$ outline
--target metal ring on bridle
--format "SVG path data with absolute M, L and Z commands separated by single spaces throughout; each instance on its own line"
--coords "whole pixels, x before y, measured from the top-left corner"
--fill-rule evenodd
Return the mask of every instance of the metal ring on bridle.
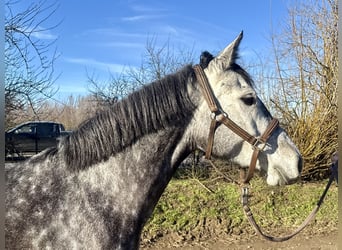
M 256 141 L 255 142 L 252 146 L 253 150 L 256 150 L 263 151 L 264 149 L 267 145 L 268 144 L 259 137 L 256 137 Z
M 228 114 L 222 110 L 220 109 L 216 110 L 218 111 L 212 112 L 211 111 L 210 118 L 213 120 L 220 121 L 216 118 L 220 115 L 223 115 L 224 117 L 228 117 Z

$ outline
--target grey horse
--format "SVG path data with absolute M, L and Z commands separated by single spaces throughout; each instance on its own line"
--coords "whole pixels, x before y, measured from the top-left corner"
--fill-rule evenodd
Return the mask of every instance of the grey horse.
M 177 72 L 143 87 L 82 124 L 71 134 L 63 139 L 56 148 L 49 148 L 25 162 L 17 164 L 6 164 L 6 194 L 5 243 L 7 249 L 138 249 L 141 231 L 164 190 L 180 163 L 196 148 L 202 149 L 206 148 L 208 128 L 210 124 L 210 112 L 202 94 L 192 65 L 186 65 Z M 252 135 L 260 136 L 267 127 L 272 117 L 256 94 L 251 77 L 237 63 L 239 45 L 242 38 L 242 33 L 215 57 L 207 52 L 202 54 L 201 64 L 219 105 L 235 123 Z M 271 185 L 290 184 L 300 176 L 302 158 L 296 147 L 283 129 L 279 126 L 270 137 L 266 146 L 259 156 L 256 168 L 267 174 L 266 182 Z M 253 150 L 250 145 L 224 126 L 218 126 L 212 151 L 213 156 L 229 159 L 243 167 L 247 167 Z

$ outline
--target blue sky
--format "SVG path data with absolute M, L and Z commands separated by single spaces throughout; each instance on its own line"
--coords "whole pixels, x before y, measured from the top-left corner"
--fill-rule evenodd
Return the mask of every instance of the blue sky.
M 56 28 L 35 35 L 47 41 L 57 38 L 56 44 L 57 50 L 60 55 L 55 64 L 55 72 L 59 77 L 54 84 L 60 88 L 56 98 L 63 98 L 71 94 L 76 95 L 87 93 L 87 71 L 96 75 L 100 81 L 106 81 L 110 74 L 121 73 L 124 66 L 139 66 L 145 49 L 146 42 L 153 36 L 160 45 L 168 41 L 174 47 L 192 51 L 199 58 L 201 51 L 207 50 L 213 53 L 217 53 L 233 40 L 243 29 L 244 37 L 240 50 L 243 59 L 252 60 L 259 53 L 263 53 L 270 49 L 269 38 L 272 30 L 277 29 L 286 18 L 287 14 L 288 1 L 282 0 L 242 0 L 238 1 L 224 0 L 201 1 L 185 0 L 160 1 L 154 0 L 139 1 L 135 0 L 89 1 L 59 0 L 57 12 L 43 24 L 47 26 L 61 22 Z M 32 1 L 28 0 L 14 6 L 18 8 Z M 54 1 L 55 0 L 47 0 L 47 4 Z

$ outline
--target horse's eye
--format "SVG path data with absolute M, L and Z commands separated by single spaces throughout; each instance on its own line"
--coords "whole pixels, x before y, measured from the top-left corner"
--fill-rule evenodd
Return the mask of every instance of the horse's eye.
M 248 95 L 247 96 L 241 97 L 241 99 L 244 103 L 245 104 L 249 106 L 256 104 L 256 98 L 254 96 Z

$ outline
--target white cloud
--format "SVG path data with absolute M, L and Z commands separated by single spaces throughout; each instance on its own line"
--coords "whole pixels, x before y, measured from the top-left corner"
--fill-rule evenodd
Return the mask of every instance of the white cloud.
M 36 39 L 48 40 L 52 40 L 57 39 L 57 35 L 53 34 L 50 30 L 39 26 L 35 28 L 27 28 L 27 29 L 33 37 L 38 38 Z
M 136 39 L 141 38 L 143 38 L 147 35 L 143 33 L 128 32 L 124 30 L 116 28 L 98 28 L 96 29 L 89 29 L 82 32 L 81 35 L 86 36 L 99 36 L 104 37 L 102 36 L 115 37 L 132 38 Z
M 93 59 L 85 58 L 65 58 L 66 61 L 70 63 L 78 64 L 86 67 L 87 68 L 93 68 L 105 71 L 109 71 L 113 73 L 122 73 L 124 69 L 127 66 L 120 64 L 110 63 L 98 61 Z
M 107 42 L 105 43 L 104 43 L 99 44 L 107 47 L 111 47 L 126 48 L 144 48 L 145 45 L 143 43 L 129 42 Z
M 144 19 L 148 19 L 149 17 L 150 16 L 142 15 L 135 15 L 137 16 L 124 17 L 120 19 L 123 21 L 128 21 L 130 22 L 135 21 L 139 21 Z
M 128 22 L 132 22 L 146 20 L 162 18 L 164 16 L 162 15 L 137 15 L 133 16 L 130 16 L 121 18 L 122 21 Z

